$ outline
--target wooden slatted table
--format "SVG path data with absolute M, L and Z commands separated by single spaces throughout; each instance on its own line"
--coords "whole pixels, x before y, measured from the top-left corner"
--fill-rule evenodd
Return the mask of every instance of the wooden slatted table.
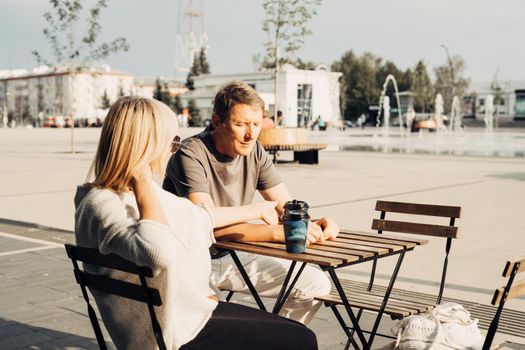
M 427 240 L 415 238 L 347 230 L 342 230 L 336 239 L 308 246 L 306 252 L 301 254 L 286 252 L 284 243 L 218 241 L 214 247 L 228 250 L 250 290 L 259 307 L 264 310 L 266 309 L 236 254 L 236 251 L 274 257 L 292 261 L 290 267 L 272 312 L 278 313 L 286 300 L 307 263 L 318 265 L 324 271 L 328 272 L 332 281 L 338 292 L 363 348 L 367 348 L 367 342 L 351 308 L 351 304 L 335 271 L 340 268 L 394 255 L 399 255 L 397 263 L 392 275 L 389 285 L 386 289 L 382 302 L 385 306 L 392 289 L 405 253 L 412 250 L 417 246 L 427 244 Z M 290 282 L 291 277 L 297 262 L 302 263 L 294 279 Z M 361 348 L 352 337 L 352 345 L 357 349 Z M 382 314 L 378 314 L 379 319 Z

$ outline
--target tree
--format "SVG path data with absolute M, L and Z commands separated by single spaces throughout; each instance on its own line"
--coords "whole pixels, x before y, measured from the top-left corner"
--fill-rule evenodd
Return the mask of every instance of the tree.
M 297 58 L 297 59 L 290 62 L 292 64 L 298 69 L 307 70 L 314 70 L 320 65 L 312 61 L 304 61 L 300 58 Z
M 203 47 L 194 57 L 193 63 L 188 74 L 185 86 L 190 90 L 194 90 L 194 77 L 204 74 L 210 74 L 210 67 L 207 58 L 206 49 Z
M 125 95 L 122 85 L 120 85 L 119 88 L 118 94 L 118 98 L 125 96 Z
M 313 16 L 317 14 L 317 7 L 321 4 L 321 0 L 265 0 L 263 6 L 266 16 L 263 25 L 263 29 L 268 35 L 268 40 L 265 45 L 266 49 L 266 55 L 263 61 L 264 68 L 274 70 L 275 111 L 278 111 L 278 74 L 281 64 L 288 62 L 295 53 L 304 43 L 304 38 L 312 32 L 305 25 Z M 281 56 L 281 48 L 285 53 Z
M 463 77 L 462 75 L 466 67 L 465 62 L 461 56 L 457 55 L 448 60 L 448 64 L 436 67 L 435 70 L 436 80 L 434 86 L 437 93 L 441 93 L 443 97 L 445 113 L 449 113 L 450 112 L 453 96 L 458 96 L 461 100 L 469 84 L 469 79 Z
M 367 52 L 360 57 L 356 56 L 352 51 L 348 51 L 340 59 L 332 64 L 332 71 L 340 72 L 343 74 L 341 78 L 341 101 L 342 113 L 345 119 L 355 119 L 363 113 L 367 114 L 369 105 L 375 105 L 378 103 L 382 84 L 378 84 L 378 75 L 381 65 L 381 58 Z
M 110 101 L 106 90 L 104 90 L 104 93 L 101 100 L 101 109 L 109 109 L 111 105 L 111 103 Z
M 430 78 L 428 74 L 426 66 L 422 60 L 419 60 L 416 65 L 412 74 L 412 78 L 413 82 L 411 91 L 416 94 L 414 106 L 416 110 L 421 110 L 422 113 L 427 112 L 433 103 L 434 93 L 432 83 Z
M 205 48 L 203 46 L 200 51 L 198 56 L 199 58 L 199 74 L 210 74 L 210 68 L 207 57 L 207 52 Z
M 101 26 L 99 22 L 102 9 L 107 7 L 107 0 L 98 0 L 92 8 L 88 11 L 89 15 L 85 19 L 87 26 L 87 31 L 78 44 L 74 31 L 83 14 L 83 6 L 84 0 L 49 0 L 54 12 L 45 12 L 44 17 L 47 23 L 47 27 L 43 29 L 43 33 L 50 45 L 52 50 L 53 60 L 48 60 L 35 50 L 32 53 L 38 63 L 43 63 L 49 66 L 53 66 L 62 65 L 73 62 L 75 67 L 80 67 L 94 61 L 106 59 L 110 54 L 129 50 L 129 46 L 125 38 L 119 37 L 108 43 L 104 43 L 97 45 L 97 40 L 101 30 Z
M 74 96 L 73 80 L 76 70 L 94 61 L 106 59 L 110 54 L 128 50 L 129 46 L 125 38 L 120 37 L 108 43 L 97 44 L 97 40 L 101 30 L 101 26 L 99 22 L 102 9 L 107 7 L 107 0 L 97 0 L 85 18 L 88 30 L 78 43 L 74 32 L 83 14 L 83 8 L 84 0 L 49 0 L 53 10 L 45 13 L 44 18 L 48 26 L 42 30 L 51 47 L 53 60 L 47 60 L 37 50 L 31 51 L 38 64 L 44 63 L 49 66 L 60 66 L 68 63 L 70 75 L 69 96 Z M 71 152 L 75 154 L 74 143 L 74 115 L 72 102 L 70 102 L 69 114 L 71 119 Z
M 196 101 L 192 98 L 188 101 L 188 111 L 191 117 L 189 121 L 189 126 L 202 126 L 202 120 L 200 115 L 200 111 L 196 105 Z
M 180 95 L 176 95 L 175 98 L 172 99 L 171 109 L 177 114 L 178 114 L 182 113 L 183 109 L 183 105 L 181 100 Z
M 155 81 L 155 87 L 153 93 L 153 98 L 157 100 L 162 101 L 162 85 L 161 81 L 159 77 L 157 77 Z
M 502 83 L 498 78 L 498 72 L 496 71 L 495 75 L 490 87 L 491 88 L 491 92 L 494 97 L 493 101 L 494 105 L 494 112 L 496 124 L 496 127 L 499 127 L 499 107 L 505 104 L 504 97 L 504 92 L 509 83 Z
M 166 81 L 161 81 L 160 77 L 157 77 L 155 83 L 155 88 L 153 92 L 153 98 L 158 100 L 164 103 L 169 106 L 173 105 L 172 104 L 172 100 L 168 84 Z

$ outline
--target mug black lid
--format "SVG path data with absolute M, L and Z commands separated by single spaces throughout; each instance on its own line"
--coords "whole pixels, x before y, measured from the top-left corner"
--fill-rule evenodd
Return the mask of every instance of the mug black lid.
M 305 219 L 309 220 L 310 217 L 308 213 L 304 211 L 289 211 L 284 214 L 282 218 L 284 220 L 282 221 L 289 220 L 293 220 L 291 221 L 297 220 L 301 220 Z
M 309 207 L 307 203 L 303 201 L 297 200 L 294 199 L 294 200 L 286 202 L 284 206 L 284 209 L 287 210 L 308 210 Z

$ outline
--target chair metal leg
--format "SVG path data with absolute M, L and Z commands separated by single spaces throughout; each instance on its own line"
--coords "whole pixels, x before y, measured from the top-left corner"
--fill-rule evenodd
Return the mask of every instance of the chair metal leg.
M 364 348 L 367 348 L 367 342 L 352 310 L 348 300 L 345 293 L 335 272 L 333 268 L 325 268 L 328 272 L 338 292 L 344 306 L 349 317 L 358 336 L 358 337 Z M 352 337 L 350 340 L 355 349 L 360 349 L 356 341 Z
M 368 340 L 368 344 L 367 349 L 370 349 L 371 347 L 382 317 L 392 290 L 400 268 L 405 254 L 404 250 L 400 254 L 394 270 L 391 277 L 389 284 L 385 293 L 384 298 L 379 311 L 373 327 L 370 336 Z

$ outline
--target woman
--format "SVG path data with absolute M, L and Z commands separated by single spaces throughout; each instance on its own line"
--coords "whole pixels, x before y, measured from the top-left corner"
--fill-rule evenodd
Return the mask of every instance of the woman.
M 317 349 L 315 335 L 301 324 L 264 312 L 235 304 L 219 302 L 209 285 L 211 266 L 208 248 L 214 240 L 213 228 L 259 218 L 269 222 L 276 221 L 275 202 L 260 202 L 242 209 L 196 206 L 189 201 L 162 190 L 153 180 L 154 175 L 162 175 L 170 152 L 176 152 L 180 144 L 180 137 L 176 135 L 178 129 L 175 115 L 166 105 L 154 100 L 136 97 L 122 97 L 111 107 L 104 122 L 98 147 L 88 178 L 94 177 L 92 181 L 78 187 L 75 199 L 75 231 L 77 244 L 83 247 L 96 248 L 103 254 L 114 253 L 139 265 L 151 267 L 156 273 L 148 284 L 160 291 L 163 303 L 156 311 L 168 348 L 179 349 Z M 145 305 L 115 296 L 92 290 L 105 325 L 118 349 L 155 349 L 156 345 Z M 112 276 L 124 280 L 132 278 L 129 274 L 112 272 Z M 95 270 L 91 272 L 111 274 L 103 269 Z

